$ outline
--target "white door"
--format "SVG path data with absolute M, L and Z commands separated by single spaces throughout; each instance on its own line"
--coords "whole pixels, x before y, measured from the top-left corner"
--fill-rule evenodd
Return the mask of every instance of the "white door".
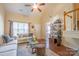
M 49 40 L 50 28 L 50 24 L 46 24 L 45 26 L 46 38 L 46 48 L 49 48 Z

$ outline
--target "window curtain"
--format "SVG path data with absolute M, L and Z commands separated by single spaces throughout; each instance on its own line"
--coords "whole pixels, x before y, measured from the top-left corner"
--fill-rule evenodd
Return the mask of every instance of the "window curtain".
M 10 28 L 9 33 L 10 37 L 14 36 L 13 35 L 13 21 L 10 21 L 10 26 L 9 30 Z

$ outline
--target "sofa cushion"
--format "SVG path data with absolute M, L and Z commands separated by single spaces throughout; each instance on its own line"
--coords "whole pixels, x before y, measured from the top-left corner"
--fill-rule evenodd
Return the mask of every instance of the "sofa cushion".
M 4 35 L 2 36 L 5 42 L 6 43 L 7 43 L 13 40 L 13 39 L 9 37 L 11 36 L 6 35 Z

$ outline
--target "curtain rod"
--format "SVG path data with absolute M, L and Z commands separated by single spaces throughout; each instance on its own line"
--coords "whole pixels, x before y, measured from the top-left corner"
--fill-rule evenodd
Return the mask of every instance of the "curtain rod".
M 25 23 L 29 23 L 31 22 L 20 21 L 12 20 L 8 20 L 8 22 L 16 22 Z

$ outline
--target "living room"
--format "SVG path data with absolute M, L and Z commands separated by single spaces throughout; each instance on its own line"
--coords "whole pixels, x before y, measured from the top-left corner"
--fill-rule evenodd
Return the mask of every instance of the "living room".
M 78 30 L 76 33 L 74 30 L 74 26 L 69 24 L 67 20 L 66 22 L 63 20 L 67 19 L 66 16 L 71 17 L 71 16 L 73 13 L 66 15 L 65 14 L 65 12 L 71 13 L 69 12 L 75 10 L 78 8 L 79 4 L 65 3 L 43 3 L 39 4 L 35 3 L 37 4 L 29 3 L 3 3 L 1 4 L 0 5 L 0 28 L 1 26 L 0 32 L 0 36 L 1 36 L 0 40 L 0 44 L 2 48 L 0 50 L 0 55 L 10 55 L 14 56 L 12 55 L 24 56 L 28 56 L 29 54 L 29 56 L 33 55 L 31 56 L 42 55 L 40 54 L 48 56 L 53 55 L 51 56 L 58 55 L 74 55 L 79 51 L 77 51 L 79 47 L 78 46 L 79 43 L 78 38 L 79 40 L 78 34 Z M 50 29 L 51 26 L 50 25 L 54 23 L 57 20 L 62 22 L 59 23 L 62 23 L 62 30 L 63 28 L 62 32 L 64 33 L 63 36 L 64 39 L 62 39 L 62 43 L 60 44 L 63 44 L 64 46 L 60 45 L 62 46 L 59 47 L 60 40 L 57 44 L 57 40 L 55 41 L 57 45 L 56 47 L 55 45 L 55 50 L 52 49 L 52 47 L 54 47 L 50 41 L 52 39 L 50 34 L 55 35 L 51 33 L 53 33 L 56 31 L 52 32 Z M 32 44 L 32 40 L 31 42 L 29 45 L 29 36 L 32 36 L 30 35 L 35 35 L 33 36 L 35 41 L 34 45 Z M 3 40 L 2 35 L 5 36 L 7 35 L 11 37 L 11 39 L 9 40 Z M 76 27 L 75 31 L 76 29 L 77 31 L 79 27 L 78 23 L 75 25 Z M 71 33 L 75 36 L 74 37 L 70 36 L 69 37 L 66 35 L 70 35 Z M 37 40 L 40 44 L 41 45 L 37 45 Z M 65 49 L 69 50 L 64 52 L 64 50 L 62 49 Z M 31 43 L 31 50 L 29 47 L 29 46 Z M 63 50 L 60 53 L 59 50 Z M 42 46 L 42 48 L 40 47 L 38 46 Z M 30 49 L 27 50 L 27 47 L 28 48 Z M 61 35 L 61 34 L 62 33 L 58 34 Z M 69 48 L 66 48 L 67 46 Z M 30 50 L 29 51 L 28 53 L 28 50 Z M 76 16 L 78 16 L 77 14 Z M 65 15 L 66 17 L 64 17 Z M 61 47 L 63 47 L 65 47 L 63 48 Z M 7 51 L 6 49 L 7 47 Z M 78 15 L 78 12 L 77 13 Z M 70 25 L 67 25 L 68 24 Z M 69 31 L 71 32 L 68 32 Z M 75 33 L 77 34 L 74 34 Z M 9 45 L 11 46 L 8 46 Z M 58 51 L 55 51 L 56 50 Z

